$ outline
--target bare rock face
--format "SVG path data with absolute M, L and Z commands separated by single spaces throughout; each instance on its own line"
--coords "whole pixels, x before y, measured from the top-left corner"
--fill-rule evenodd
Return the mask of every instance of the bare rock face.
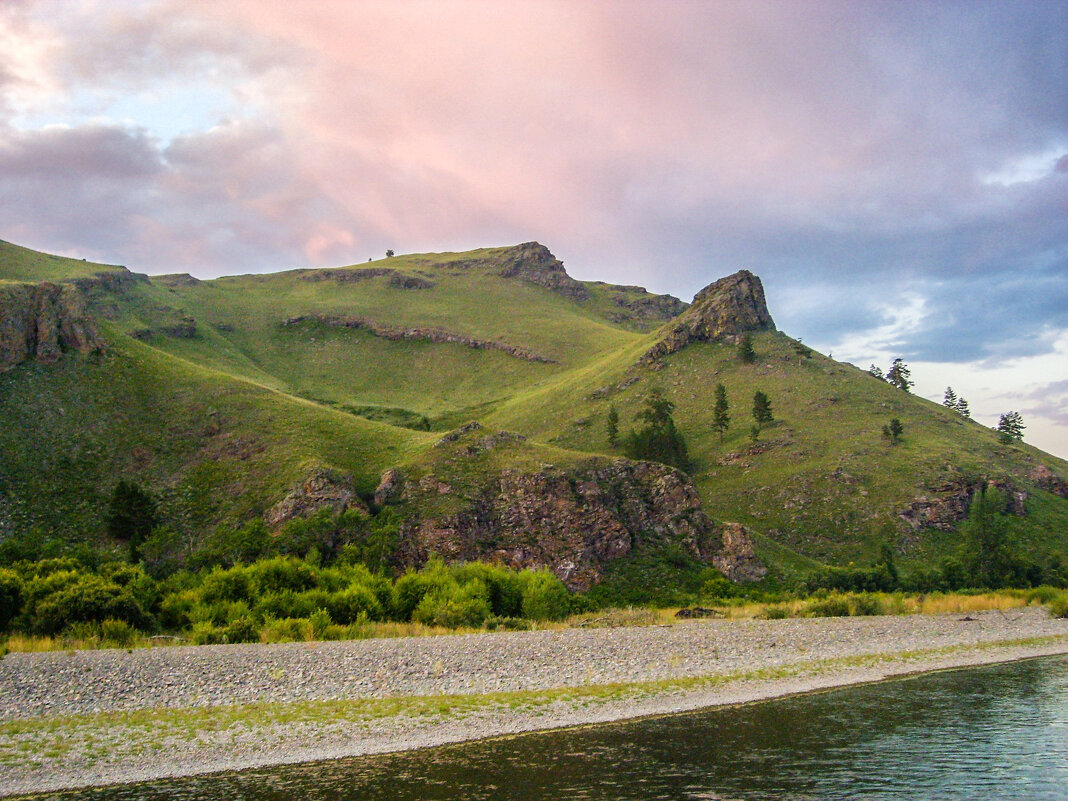
M 367 512 L 367 507 L 357 495 L 351 478 L 330 470 L 316 469 L 265 514 L 264 519 L 269 527 L 275 528 L 292 519 L 309 517 L 323 509 L 329 509 L 335 514 L 350 508 L 357 508 Z
M 389 468 L 383 474 L 374 495 L 374 504 L 379 507 L 398 501 L 403 497 L 406 481 L 402 472 L 395 468 Z
M 933 495 L 924 495 L 914 499 L 906 509 L 897 515 L 914 530 L 933 528 L 943 531 L 954 531 L 962 521 L 966 519 L 973 499 L 984 487 L 1001 491 L 1006 497 L 1006 512 L 1021 517 L 1026 516 L 1026 501 L 1029 494 L 1004 479 L 970 481 L 958 478 L 933 488 Z
M 746 333 L 775 329 L 774 323 L 767 309 L 762 283 L 758 277 L 745 269 L 710 285 L 697 294 L 689 308 L 675 319 L 662 339 L 641 358 L 643 362 L 652 362 L 680 350 L 693 342 L 711 342 L 728 340 Z
M 1038 487 L 1062 498 L 1068 499 L 1068 482 L 1059 476 L 1055 475 L 1047 466 L 1040 464 L 1032 470 L 1029 477 Z
M 47 283 L 0 285 L 0 370 L 5 370 L 25 361 L 34 360 L 46 363 L 56 362 L 65 350 L 86 353 L 104 350 L 105 342 L 86 310 L 82 293 L 74 285 Z
M 721 529 L 722 549 L 712 557 L 713 565 L 729 579 L 736 582 L 751 582 L 760 580 L 767 575 L 767 569 L 757 557 L 753 549 L 748 530 L 739 523 L 724 523 Z
M 527 242 L 509 249 L 498 274 L 506 278 L 515 278 L 538 285 L 578 301 L 586 301 L 589 297 L 589 292 L 583 284 L 568 275 L 562 263 L 543 245 L 537 242 Z
M 724 532 L 704 514 L 694 485 L 684 473 L 660 464 L 619 459 L 612 461 L 594 460 L 566 470 L 548 464 L 533 473 L 507 469 L 490 478 L 478 491 L 460 500 L 458 512 L 422 517 L 417 510 L 433 506 L 434 497 L 453 492 L 453 488 L 437 479 L 407 485 L 405 497 L 414 513 L 401 528 L 400 560 L 405 565 L 420 565 L 434 553 L 448 560 L 492 560 L 517 568 L 548 568 L 573 590 L 586 590 L 601 577 L 606 564 L 643 544 L 671 543 L 745 581 L 761 570 L 743 529 L 732 530 L 732 551 L 724 548 Z

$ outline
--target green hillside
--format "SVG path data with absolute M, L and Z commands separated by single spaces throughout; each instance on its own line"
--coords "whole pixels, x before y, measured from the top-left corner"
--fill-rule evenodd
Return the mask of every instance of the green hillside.
M 742 363 L 731 335 L 695 341 L 653 360 L 642 356 L 674 330 L 685 304 L 635 288 L 574 281 L 546 249 L 534 243 L 455 254 L 417 254 L 330 270 L 304 270 L 201 281 L 185 276 L 139 277 L 121 268 L 59 258 L 0 242 L 0 282 L 75 282 L 107 347 L 88 353 L 70 351 L 53 363 L 25 360 L 0 373 L 0 537 L 102 542 L 107 501 L 118 478 L 133 480 L 159 496 L 163 516 L 193 542 L 218 527 L 258 519 L 315 468 L 351 475 L 357 492 L 369 503 L 384 471 L 395 466 L 416 475 L 452 476 L 458 498 L 474 502 L 475 486 L 500 471 L 578 464 L 592 456 L 619 457 L 604 433 L 608 409 L 615 406 L 626 434 L 652 388 L 660 387 L 675 406 L 674 420 L 690 446 L 691 474 L 709 517 L 746 525 L 762 558 L 782 570 L 811 561 L 868 564 L 888 542 L 903 562 L 924 563 L 953 551 L 956 532 L 908 523 L 902 513 L 990 479 L 1027 494 L 1025 516 L 1013 517 L 1013 528 L 1030 554 L 1068 556 L 1068 500 L 1039 487 L 1034 471 L 1041 464 L 1063 479 L 1068 463 L 1023 444 L 1003 445 L 991 430 L 825 356 L 798 357 L 794 340 L 775 330 L 754 332 L 755 363 Z M 465 462 L 434 449 L 442 433 L 470 420 L 525 436 L 488 458 Z M 752 397 L 758 389 L 769 396 L 776 420 L 750 441 Z M 717 383 L 726 385 L 732 422 L 722 439 L 712 428 L 712 397 Z M 880 433 L 892 417 L 904 423 L 904 439 L 892 447 Z

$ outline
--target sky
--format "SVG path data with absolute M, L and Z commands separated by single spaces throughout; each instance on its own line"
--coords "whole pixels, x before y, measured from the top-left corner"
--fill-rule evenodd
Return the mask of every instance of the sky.
M 910 365 L 918 394 L 940 401 L 947 384 L 969 400 L 975 419 L 991 426 L 1009 409 L 1023 414 L 1028 442 L 1068 458 L 1068 2 L 745 0 L 408 2 L 404 0 L 0 0 L 0 238 L 40 250 L 113 263 L 144 273 L 188 272 L 201 277 L 361 262 L 383 254 L 459 250 L 537 240 L 548 246 L 576 278 L 641 285 L 688 300 L 707 283 L 744 267 L 761 276 L 777 327 L 837 359 L 886 367 L 898 355 Z

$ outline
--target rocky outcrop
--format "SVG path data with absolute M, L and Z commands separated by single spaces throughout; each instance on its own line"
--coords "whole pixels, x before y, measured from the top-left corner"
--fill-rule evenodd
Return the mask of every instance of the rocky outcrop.
M 333 471 L 322 469 L 316 469 L 311 472 L 280 501 L 270 508 L 263 517 L 269 527 L 276 528 L 288 521 L 298 518 L 306 518 L 324 509 L 339 513 L 353 507 L 368 512 L 366 505 L 356 494 L 352 478 Z
M 589 292 L 584 285 L 567 274 L 562 262 L 555 257 L 545 246 L 537 242 L 527 242 L 508 249 L 504 255 L 498 275 L 507 278 L 516 278 L 545 288 L 580 302 L 589 299 Z
M 201 281 L 195 277 L 187 273 L 176 273 L 151 276 L 150 279 L 152 283 L 160 284 L 172 288 L 180 288 L 191 287 L 199 285 Z
M 690 307 L 671 323 L 663 337 L 642 357 L 642 362 L 649 363 L 682 349 L 692 342 L 710 342 L 731 340 L 742 334 L 774 329 L 774 323 L 767 309 L 762 283 L 758 277 L 745 269 L 708 286 L 696 295 Z
M 83 354 L 104 350 L 105 342 L 86 310 L 83 294 L 73 285 L 51 283 L 29 284 L 0 284 L 0 372 L 26 361 L 35 360 L 45 363 L 56 362 L 65 351 L 76 351 Z
M 519 347 L 500 342 L 478 339 L 430 327 L 407 328 L 389 325 L 360 317 L 321 315 L 301 315 L 287 319 L 280 324 L 284 327 L 296 326 L 305 323 L 313 323 L 333 327 L 341 327 L 367 331 L 375 336 L 395 341 L 411 340 L 441 343 L 456 344 L 480 350 L 496 350 L 513 357 L 528 361 L 549 364 L 557 363 L 553 360 Z
M 508 468 L 487 478 L 477 489 L 466 488 L 462 494 L 439 476 L 429 475 L 398 490 L 395 474 L 382 478 L 391 496 L 406 504 L 411 515 L 402 526 L 399 557 L 403 565 L 420 565 L 434 553 L 448 560 L 492 560 L 517 568 L 547 568 L 574 590 L 585 590 L 601 578 L 606 564 L 644 545 L 672 544 L 715 566 L 736 580 L 748 580 L 763 574 L 742 527 L 720 528 L 704 514 L 694 485 L 684 473 L 658 463 L 617 460 L 594 460 L 567 470 L 548 464 L 531 473 Z M 423 516 L 420 510 L 431 508 L 444 497 L 458 502 L 459 509 L 446 514 Z
M 1029 477 L 1035 484 L 1039 488 L 1049 492 L 1062 498 L 1068 499 L 1068 482 L 1059 476 L 1055 475 L 1047 466 L 1040 464 L 1031 471 Z
M 196 320 L 192 317 L 186 316 L 180 318 L 177 322 L 152 328 L 135 329 L 128 332 L 129 336 L 142 341 L 147 341 L 157 334 L 173 338 L 193 339 L 197 336 Z
M 607 284 L 603 282 L 594 282 L 599 286 L 603 286 L 610 294 L 612 305 L 619 310 L 608 315 L 611 320 L 618 323 L 637 322 L 664 321 L 670 320 L 680 315 L 688 308 L 688 304 L 671 295 L 659 295 L 648 292 L 644 287 L 636 286 Z
M 984 487 L 1001 491 L 1006 499 L 1006 513 L 1022 517 L 1026 515 L 1027 492 L 1016 487 L 1006 479 L 982 479 L 970 480 L 958 478 L 946 482 L 932 489 L 933 495 L 923 495 L 913 500 L 898 516 L 914 530 L 933 528 L 948 532 L 956 530 L 960 523 L 966 519 L 973 499 Z
M 756 555 L 747 529 L 739 523 L 724 523 L 721 528 L 721 550 L 712 557 L 713 565 L 729 579 L 736 582 L 751 582 L 760 580 L 767 575 L 767 569 Z
M 435 286 L 434 282 L 424 277 L 400 272 L 392 268 L 374 267 L 367 268 L 339 268 L 318 270 L 302 271 L 297 275 L 298 280 L 311 282 L 328 281 L 333 281 L 341 283 L 353 283 L 388 276 L 388 285 L 396 289 L 409 290 L 428 289 Z

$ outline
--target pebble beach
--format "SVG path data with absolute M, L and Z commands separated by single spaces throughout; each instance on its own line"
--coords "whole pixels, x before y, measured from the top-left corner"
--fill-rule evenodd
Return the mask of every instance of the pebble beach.
M 916 673 L 1068 652 L 1068 619 L 1051 619 L 1043 608 L 957 614 L 769 620 L 694 620 L 659 626 L 553 630 L 335 642 L 264 644 L 10 654 L 0 660 L 0 796 L 400 750 L 542 729 L 591 724 L 757 700 Z

